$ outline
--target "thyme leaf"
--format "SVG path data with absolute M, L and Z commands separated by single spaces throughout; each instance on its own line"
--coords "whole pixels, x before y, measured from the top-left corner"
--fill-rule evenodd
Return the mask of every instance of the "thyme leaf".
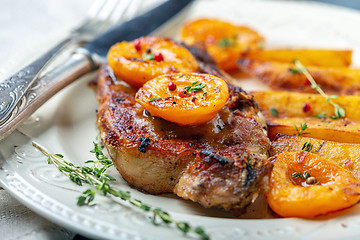
M 337 119 L 344 118 L 346 114 L 345 111 L 345 109 L 339 105 L 333 102 L 332 99 L 337 98 L 337 96 L 335 95 L 328 96 L 321 88 L 316 82 L 309 72 L 298 60 L 294 60 L 294 62 L 293 62 L 297 68 L 296 68 L 298 72 L 300 72 L 305 75 L 308 80 L 311 84 L 311 87 L 314 89 L 325 98 L 329 105 L 333 106 L 334 108 L 334 114 L 336 115 L 330 116 L 330 118 L 335 119 Z
M 296 135 L 299 136 L 305 134 L 311 134 L 309 133 L 304 133 L 304 132 L 308 127 L 306 121 L 304 124 L 300 123 L 300 128 L 297 127 L 295 123 L 294 125 L 296 130 Z
M 312 177 L 308 171 L 304 171 L 303 173 L 299 172 L 295 172 L 292 174 L 292 178 L 294 179 L 299 178 L 302 180 L 306 181 L 307 184 L 312 185 L 318 185 L 321 183 L 315 179 L 317 178 Z
M 224 37 L 220 39 L 217 45 L 222 48 L 227 48 L 225 47 L 233 46 L 235 43 L 235 41 L 231 39 Z
M 154 60 L 155 58 L 155 57 L 154 53 L 145 54 L 145 52 L 142 56 L 143 60 Z
M 189 95 L 191 92 L 202 91 L 205 86 L 206 88 L 206 85 L 202 83 L 198 83 L 198 81 L 196 81 L 192 83 L 190 84 L 192 85 L 188 86 L 184 87 L 184 88 Z
M 160 100 L 162 98 L 151 98 L 146 101 L 150 102 Z
M 302 148 L 302 150 L 312 153 L 312 149 L 313 145 L 311 143 L 310 139 L 306 142 L 305 142 Z
M 304 171 L 304 174 L 303 175 L 305 178 L 306 179 L 310 177 L 311 177 L 308 171 Z
M 305 178 L 302 174 L 303 173 L 296 172 L 292 174 L 292 178 L 297 179 L 295 178 L 299 178 L 303 180 L 307 180 Z
M 77 184 L 86 183 L 94 187 L 83 192 L 81 196 L 78 197 L 77 202 L 78 206 L 90 205 L 93 201 L 97 193 L 99 192 L 106 196 L 112 195 L 112 196 L 117 197 L 144 211 L 152 214 L 152 222 L 156 225 L 160 224 L 155 220 L 159 218 L 161 222 L 169 226 L 172 226 L 179 230 L 185 234 L 191 233 L 199 237 L 204 240 L 209 240 L 210 238 L 203 228 L 199 227 L 192 227 L 188 223 L 175 220 L 166 212 L 159 208 L 154 208 L 137 199 L 131 197 L 130 192 L 121 190 L 109 184 L 110 180 L 114 182 L 115 178 L 105 173 L 108 169 L 114 165 L 111 160 L 106 157 L 103 152 L 104 145 L 93 141 L 94 149 L 90 151 L 95 154 L 97 160 L 90 160 L 86 162 L 94 165 L 92 167 L 86 166 L 76 166 L 70 162 L 66 161 L 62 155 L 50 153 L 47 149 L 32 141 L 32 145 L 48 157 L 48 163 L 56 166 L 59 170 L 69 177 L 70 180 Z
M 274 117 L 278 117 L 278 113 L 277 109 L 276 109 L 272 107 L 270 107 L 270 112 Z
M 321 119 L 326 119 L 327 117 L 326 118 L 326 114 L 324 111 L 323 113 L 319 113 L 314 115 L 314 117 Z

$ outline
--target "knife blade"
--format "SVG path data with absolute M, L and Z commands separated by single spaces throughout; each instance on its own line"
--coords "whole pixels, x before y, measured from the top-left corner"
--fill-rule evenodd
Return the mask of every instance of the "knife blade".
M 194 0 L 168 0 L 142 15 L 123 23 L 117 27 L 111 29 L 94 40 L 88 43 L 83 47 L 78 49 L 64 62 L 38 80 L 30 87 L 11 113 L 4 121 L 0 122 L 0 140 L 2 140 L 18 127 L 21 123 L 39 108 L 45 102 L 63 88 L 85 74 L 97 69 L 100 65 L 106 61 L 106 55 L 109 48 L 118 41 L 129 41 L 144 35 L 148 35 L 177 14 Z

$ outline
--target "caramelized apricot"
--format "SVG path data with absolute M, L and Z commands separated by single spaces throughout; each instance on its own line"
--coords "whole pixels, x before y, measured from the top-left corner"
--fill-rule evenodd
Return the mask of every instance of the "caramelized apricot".
M 145 83 L 138 91 L 135 97 L 138 102 L 153 115 L 181 125 L 198 125 L 209 121 L 224 107 L 229 97 L 229 91 L 227 85 L 223 79 L 207 74 L 189 73 L 187 74 L 167 74 L 159 76 Z
M 271 208 L 279 215 L 285 217 L 302 217 L 309 218 L 350 207 L 358 202 L 360 198 L 360 181 L 349 172 L 336 164 L 317 155 L 303 151 L 301 152 L 285 152 L 276 156 L 270 180 L 270 190 L 267 194 L 267 200 Z
M 149 36 L 137 39 L 131 42 L 124 41 L 116 44 L 110 48 L 107 56 L 110 67 L 112 68 L 116 76 L 132 85 L 136 87 L 140 87 L 147 81 L 157 76 L 168 73 L 191 72 L 195 72 L 198 68 L 197 62 L 191 53 L 187 49 L 170 39 L 158 37 Z
M 198 19 L 185 24 L 181 30 L 181 37 L 184 42 L 189 45 L 193 45 L 199 43 L 204 44 L 208 52 L 214 59 L 220 68 L 226 71 L 229 71 L 237 68 L 236 62 L 248 49 L 258 49 L 264 40 L 262 36 L 252 29 L 245 26 L 236 26 L 231 23 L 215 19 Z

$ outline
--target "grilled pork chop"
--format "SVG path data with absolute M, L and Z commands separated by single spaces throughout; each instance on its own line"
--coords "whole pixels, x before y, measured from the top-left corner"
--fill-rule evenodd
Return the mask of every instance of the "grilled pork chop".
M 225 107 L 208 123 L 198 126 L 180 126 L 162 119 L 150 115 L 134 98 L 137 89 L 116 78 L 110 66 L 105 65 L 100 69 L 97 86 L 97 97 L 99 104 L 97 119 L 97 124 L 103 141 L 117 169 L 130 185 L 140 190 L 155 194 L 168 193 L 172 192 L 185 199 L 190 199 L 206 207 L 221 207 L 227 210 L 243 208 L 251 203 L 267 185 L 269 173 L 273 165 L 266 159 L 270 144 L 265 131 L 265 124 L 258 115 L 257 106 L 253 99 L 239 88 L 229 85 L 230 96 Z

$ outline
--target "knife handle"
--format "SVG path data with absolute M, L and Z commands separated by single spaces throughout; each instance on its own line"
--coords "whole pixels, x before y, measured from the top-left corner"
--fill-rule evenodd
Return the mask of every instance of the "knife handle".
M 22 121 L 26 119 L 40 107 L 44 103 L 56 93 L 63 88 L 81 76 L 93 70 L 98 66 L 93 59 L 96 59 L 84 49 L 79 49 L 64 62 L 55 68 L 54 70 L 39 78 L 27 89 L 23 96 L 17 103 L 7 118 L 0 123 L 0 140 L 4 138 L 17 128 Z
M 59 52 L 70 44 L 72 40 L 69 37 L 41 56 L 33 62 L 9 78 L 4 81 L 0 83 L 0 123 L 10 116 L 19 102 L 23 97 L 32 84 L 34 83 L 41 73 L 44 68 L 54 59 L 58 52 Z

